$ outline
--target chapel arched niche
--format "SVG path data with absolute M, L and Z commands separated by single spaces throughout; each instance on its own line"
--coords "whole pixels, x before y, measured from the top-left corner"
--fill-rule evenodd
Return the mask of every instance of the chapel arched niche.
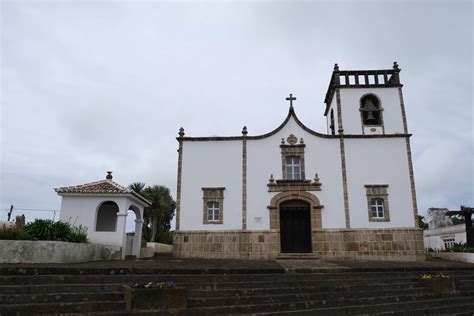
M 105 201 L 99 205 L 97 210 L 96 225 L 96 231 L 101 232 L 115 232 L 117 227 L 117 221 L 119 209 L 118 205 L 112 201 Z

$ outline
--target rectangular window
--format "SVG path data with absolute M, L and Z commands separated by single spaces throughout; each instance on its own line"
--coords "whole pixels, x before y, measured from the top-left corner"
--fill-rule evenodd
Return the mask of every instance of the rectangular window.
M 449 238 L 444 238 L 443 240 L 445 247 L 445 249 L 449 249 L 453 247 L 455 243 L 455 238 L 451 238 L 453 237 Z
M 290 180 L 300 180 L 301 178 L 300 163 L 300 159 L 297 157 L 287 157 L 286 160 L 286 171 L 287 179 Z
M 376 198 L 371 200 L 371 203 L 372 217 L 377 218 L 384 218 L 384 203 L 382 199 Z
M 208 220 L 211 221 L 219 221 L 219 210 L 219 203 L 217 202 L 209 202 L 208 205 Z

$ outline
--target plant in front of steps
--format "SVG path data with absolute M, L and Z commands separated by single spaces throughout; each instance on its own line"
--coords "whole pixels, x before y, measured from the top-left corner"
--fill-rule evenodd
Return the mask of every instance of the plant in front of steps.
M 441 279 L 450 279 L 450 277 L 449 276 L 442 274 L 444 273 L 440 273 L 435 275 L 429 274 L 420 274 L 419 277 L 422 280 Z
M 159 288 L 163 289 L 168 288 L 174 288 L 176 287 L 174 282 L 172 281 L 166 281 L 164 282 L 150 282 L 142 284 L 136 283 L 131 287 L 136 288 Z

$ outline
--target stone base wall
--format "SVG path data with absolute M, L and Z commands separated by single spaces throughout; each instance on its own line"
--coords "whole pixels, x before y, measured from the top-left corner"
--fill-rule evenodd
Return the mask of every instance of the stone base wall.
M 0 263 L 76 263 L 100 260 L 114 260 L 121 259 L 121 247 L 97 244 L 64 242 L 58 241 L 38 241 L 16 240 L 0 240 Z
M 318 258 L 327 259 L 387 260 L 408 261 L 424 260 L 423 245 L 423 235 L 421 229 L 411 228 L 397 228 L 395 229 L 320 229 L 312 231 L 312 251 Z M 280 230 L 247 231 L 235 230 L 227 230 L 225 231 L 179 231 L 175 233 L 173 253 L 178 257 L 216 258 L 251 259 L 273 259 L 281 255 L 280 250 Z

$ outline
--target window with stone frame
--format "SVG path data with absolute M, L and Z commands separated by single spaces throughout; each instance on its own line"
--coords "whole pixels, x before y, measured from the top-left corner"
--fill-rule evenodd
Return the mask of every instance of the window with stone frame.
M 202 187 L 203 195 L 203 224 L 223 224 L 224 208 L 224 187 Z
M 389 211 L 388 194 L 388 185 L 384 184 L 374 184 L 372 185 L 365 185 L 366 191 L 368 209 L 368 213 L 369 221 L 374 222 L 381 222 L 390 221 Z
M 285 180 L 297 181 L 300 180 L 305 180 L 305 172 L 304 153 L 305 145 L 302 138 L 299 142 L 295 135 L 291 134 L 287 139 L 287 144 L 283 138 L 280 146 L 281 150 L 282 166 L 282 179 Z

